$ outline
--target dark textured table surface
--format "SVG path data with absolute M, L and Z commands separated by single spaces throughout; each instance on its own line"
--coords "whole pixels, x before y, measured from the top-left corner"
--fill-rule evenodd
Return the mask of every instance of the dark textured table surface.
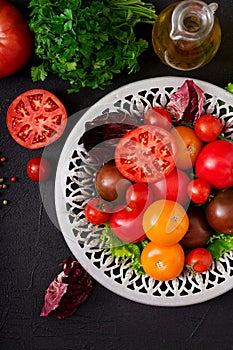
M 0 80 L 0 154 L 8 159 L 0 169 L 0 175 L 7 179 L 10 185 L 3 196 L 9 200 L 9 204 L 0 210 L 0 249 L 1 253 L 0 314 L 0 349 L 5 350 L 29 350 L 33 349 L 44 350 L 98 350 L 169 349 L 233 349 L 233 290 L 201 304 L 175 308 L 148 306 L 122 298 L 95 282 L 93 294 L 78 310 L 72 317 L 62 320 L 40 317 L 45 291 L 51 281 L 61 270 L 60 263 L 71 254 L 60 231 L 50 220 L 42 203 L 38 184 L 31 181 L 26 174 L 27 163 L 30 158 L 41 155 L 43 150 L 31 150 L 21 147 L 10 137 L 5 124 L 6 111 L 11 101 L 20 93 L 30 88 L 44 88 L 53 92 L 61 99 L 70 115 L 92 105 L 109 92 L 128 83 L 147 78 L 171 75 L 176 76 L 187 76 L 207 81 L 223 88 L 230 82 L 233 82 L 233 66 L 232 62 L 233 52 L 232 40 L 233 34 L 233 1 L 222 0 L 217 12 L 222 28 L 222 44 L 215 58 L 207 66 L 188 73 L 177 71 L 162 64 L 154 54 L 151 46 L 140 58 L 141 71 L 131 76 L 125 73 L 115 77 L 113 84 L 104 91 L 85 89 L 76 94 L 67 94 L 68 84 L 54 76 L 50 76 L 43 82 L 32 83 L 30 75 L 31 61 L 22 69 L 14 75 Z M 158 12 L 174 1 L 157 1 L 155 3 Z M 21 10 L 26 10 L 28 1 L 13 1 Z M 9 182 L 10 176 L 16 176 L 19 180 L 15 183 Z M 145 34 L 150 41 L 150 30 Z

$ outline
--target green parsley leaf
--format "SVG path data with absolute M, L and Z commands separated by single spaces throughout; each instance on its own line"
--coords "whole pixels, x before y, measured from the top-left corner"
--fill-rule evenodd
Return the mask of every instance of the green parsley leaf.
M 34 67 L 31 68 L 31 73 L 32 81 L 35 82 L 39 80 L 44 81 L 46 78 L 48 74 L 47 73 L 44 69 L 44 67 L 42 63 L 40 66 Z
M 133 28 L 140 22 L 153 24 L 157 17 L 152 3 L 145 3 L 140 0 L 88 0 L 84 2 L 80 0 L 53 1 L 49 0 L 31 0 L 29 4 L 30 13 L 29 26 L 35 37 L 35 53 L 41 64 L 37 67 L 32 67 L 31 74 L 33 81 L 44 80 L 50 72 L 57 75 L 64 80 L 68 80 L 71 86 L 70 92 L 77 92 L 83 87 L 97 88 L 104 89 L 113 82 L 114 75 L 126 70 L 129 74 L 137 72 L 139 67 L 138 57 L 148 48 L 148 42 L 143 39 L 137 39 Z

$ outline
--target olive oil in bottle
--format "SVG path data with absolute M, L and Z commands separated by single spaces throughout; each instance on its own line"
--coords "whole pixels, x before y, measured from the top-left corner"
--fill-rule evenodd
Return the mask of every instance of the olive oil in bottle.
M 155 52 L 162 61 L 164 63 L 178 70 L 192 70 L 200 67 L 210 62 L 215 55 L 221 43 L 221 30 L 219 22 L 217 18 L 214 14 L 218 7 L 217 3 L 212 3 L 208 5 L 202 1 L 184 0 L 184 1 L 173 3 L 160 13 L 153 27 L 152 36 L 152 41 Z

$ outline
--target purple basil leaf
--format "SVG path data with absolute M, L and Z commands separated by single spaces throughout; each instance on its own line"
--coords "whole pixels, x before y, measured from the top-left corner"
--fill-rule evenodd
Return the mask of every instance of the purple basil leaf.
M 79 262 L 74 260 L 72 257 L 68 257 L 62 264 L 64 267 L 63 271 L 55 277 L 54 281 L 50 284 L 46 292 L 45 297 L 44 304 L 40 316 L 51 316 L 59 319 L 64 318 L 70 316 L 77 310 L 78 306 L 84 302 L 91 293 L 93 289 L 93 286 L 91 277 L 85 269 L 81 266 Z
M 203 107 L 205 98 L 204 93 L 192 80 L 186 80 L 181 87 L 177 89 L 175 93 L 171 95 L 170 100 L 167 105 L 167 109 L 172 115 L 175 120 L 178 121 L 182 120 L 186 122 L 190 122 L 194 124 L 200 116 L 202 112 Z

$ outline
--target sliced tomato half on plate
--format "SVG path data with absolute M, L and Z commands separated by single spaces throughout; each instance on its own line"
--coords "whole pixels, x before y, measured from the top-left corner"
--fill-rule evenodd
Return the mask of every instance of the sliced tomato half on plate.
M 116 147 L 115 154 L 115 162 L 118 169 L 127 179 L 136 182 L 143 182 L 148 183 L 155 182 L 172 171 L 175 167 L 176 153 L 176 143 L 171 133 L 164 129 L 153 125 L 143 125 L 125 134 L 119 141 Z
M 13 139 L 22 146 L 31 149 L 36 149 L 41 148 L 56 141 L 63 133 L 67 123 L 67 113 L 65 108 L 61 101 L 51 92 L 43 89 L 32 89 L 24 92 L 15 98 L 10 105 L 7 112 L 7 117 L 6 121 L 8 129 Z

